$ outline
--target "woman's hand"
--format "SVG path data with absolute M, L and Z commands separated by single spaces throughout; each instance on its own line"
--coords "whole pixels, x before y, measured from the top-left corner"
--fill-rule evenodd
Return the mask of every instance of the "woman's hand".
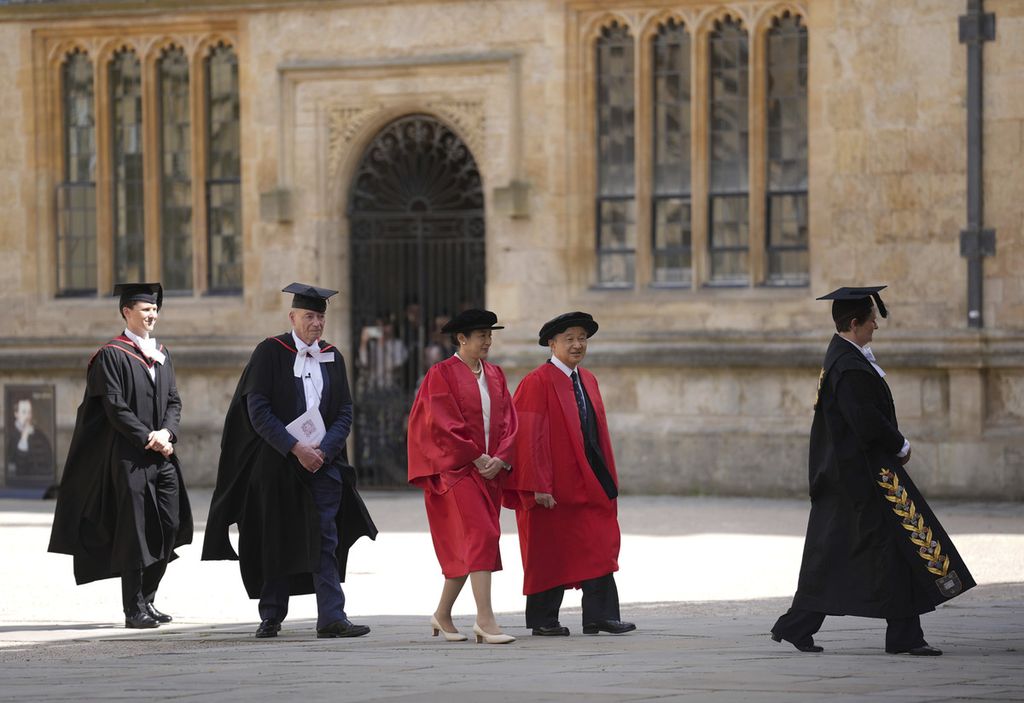
M 508 466 L 503 460 L 497 457 L 491 457 L 483 469 L 478 469 L 483 477 L 488 480 L 492 479 Z

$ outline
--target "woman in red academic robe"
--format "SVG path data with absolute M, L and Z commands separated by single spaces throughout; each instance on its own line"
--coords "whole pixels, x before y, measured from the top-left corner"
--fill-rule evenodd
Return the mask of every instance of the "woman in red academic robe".
M 441 631 L 449 641 L 465 640 L 452 623 L 451 611 L 456 599 L 469 576 L 478 612 L 473 629 L 478 641 L 501 645 L 516 639 L 501 632 L 493 613 L 490 596 L 491 572 L 502 569 L 499 550 L 501 493 L 506 472 L 511 468 L 511 454 L 517 429 L 516 415 L 502 369 L 485 361 L 491 344 L 491 330 L 501 329 L 493 312 L 473 308 L 459 314 L 442 328 L 459 345 L 456 355 L 431 367 L 422 382 L 410 413 L 408 432 L 408 480 L 424 489 L 428 521 L 436 553 L 445 579 L 440 601 L 431 621 L 435 637 Z

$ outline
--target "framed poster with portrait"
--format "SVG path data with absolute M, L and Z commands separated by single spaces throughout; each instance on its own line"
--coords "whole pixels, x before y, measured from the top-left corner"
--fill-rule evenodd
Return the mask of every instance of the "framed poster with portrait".
M 54 446 L 56 435 L 55 404 L 55 389 L 53 385 L 37 384 L 33 385 L 6 385 L 4 389 L 4 425 L 5 429 L 3 487 L 6 493 L 18 492 L 42 494 L 56 483 L 56 466 Z

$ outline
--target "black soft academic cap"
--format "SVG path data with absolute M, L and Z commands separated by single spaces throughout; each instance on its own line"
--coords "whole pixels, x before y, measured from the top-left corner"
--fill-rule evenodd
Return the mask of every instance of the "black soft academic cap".
M 292 307 L 322 313 L 326 311 L 328 299 L 339 292 L 338 291 L 317 287 L 308 284 L 293 282 L 281 291 L 293 294 Z
M 539 333 L 539 345 L 546 347 L 552 337 L 572 327 L 583 327 L 587 333 L 588 338 L 593 336 L 599 330 L 599 325 L 590 314 L 579 311 L 575 311 L 562 314 L 544 323 Z
M 497 317 L 494 312 L 481 309 L 468 309 L 459 313 L 442 327 L 441 331 L 447 334 L 464 333 L 480 329 L 488 329 L 493 330 L 504 329 L 504 327 L 496 325 Z
M 816 299 L 833 301 L 832 312 L 834 321 L 838 322 L 862 310 L 871 304 L 871 299 L 873 299 L 881 317 L 887 318 L 887 310 L 878 292 L 888 287 L 884 286 L 842 287 Z
M 119 283 L 114 285 L 113 293 L 119 296 L 118 311 L 126 307 L 132 307 L 135 302 L 143 302 L 157 305 L 158 309 L 162 306 L 163 291 L 162 286 L 158 281 L 153 283 Z

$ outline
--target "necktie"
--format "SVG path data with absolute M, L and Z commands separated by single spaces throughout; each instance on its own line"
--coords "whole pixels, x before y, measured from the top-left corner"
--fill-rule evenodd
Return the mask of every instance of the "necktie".
M 574 369 L 571 374 L 574 389 L 574 393 L 582 425 L 586 425 L 587 416 L 586 401 L 579 379 L 577 372 Z

